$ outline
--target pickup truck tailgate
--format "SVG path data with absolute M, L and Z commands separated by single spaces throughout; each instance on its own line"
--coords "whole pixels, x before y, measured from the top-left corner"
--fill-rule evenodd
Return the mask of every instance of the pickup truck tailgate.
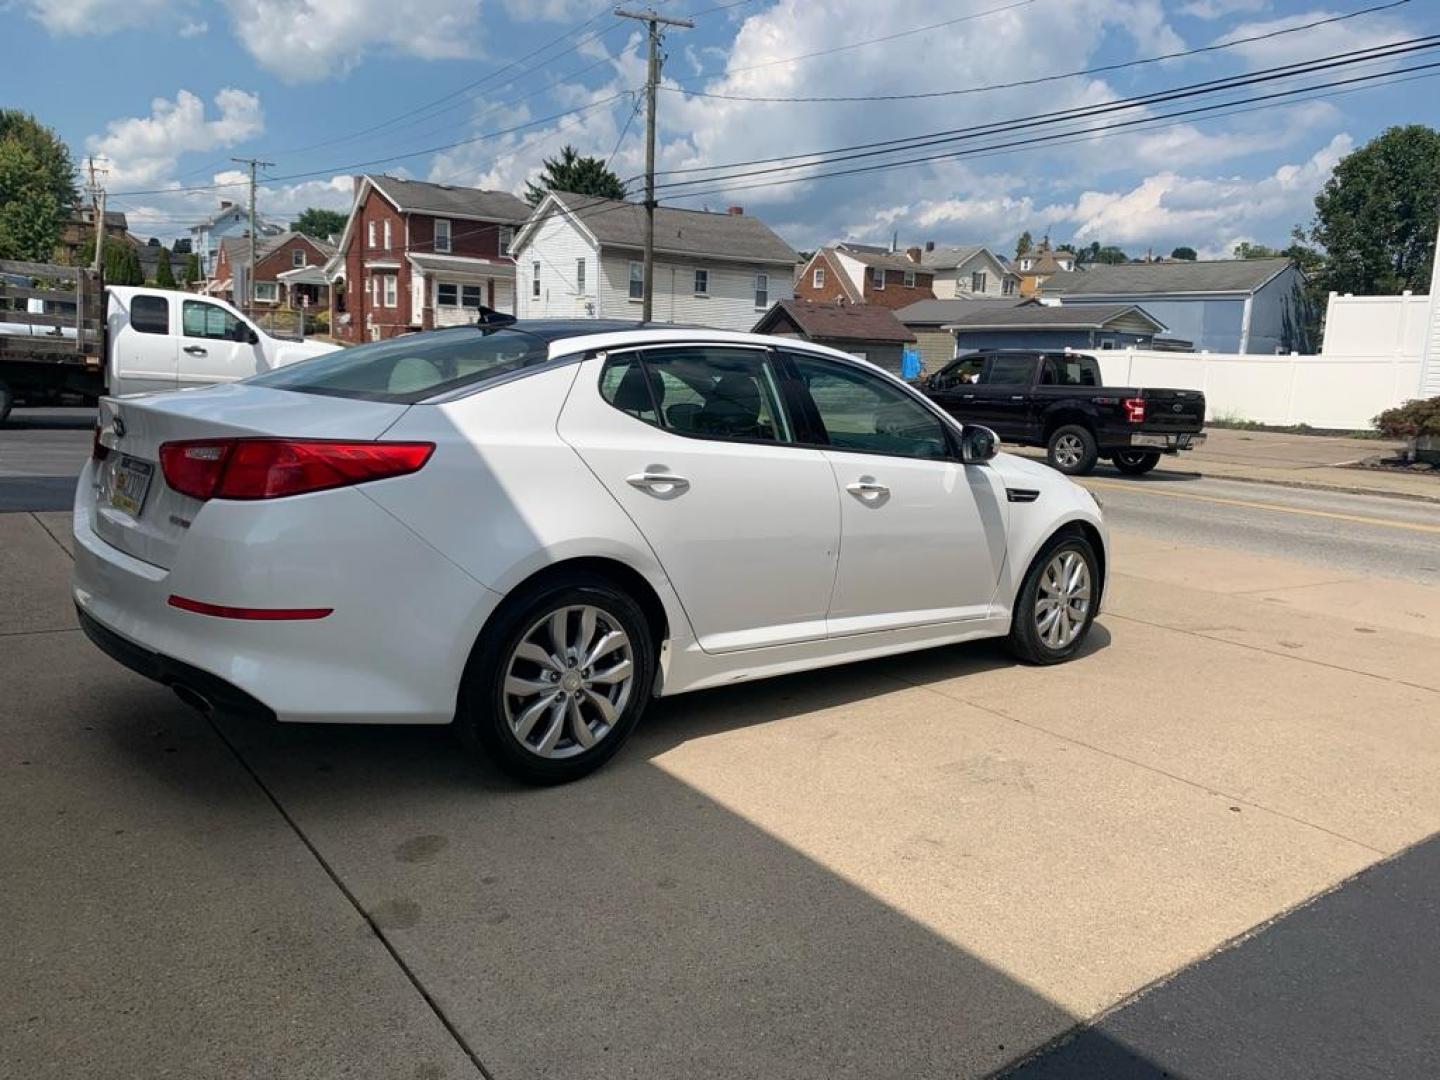
M 1145 406 L 1145 417 L 1138 429 L 1148 433 L 1199 433 L 1203 428 L 1206 409 L 1205 395 L 1199 390 L 1155 389 L 1141 391 Z

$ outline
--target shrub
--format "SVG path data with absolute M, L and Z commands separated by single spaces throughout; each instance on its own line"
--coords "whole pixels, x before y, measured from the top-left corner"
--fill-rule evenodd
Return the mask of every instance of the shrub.
M 1440 396 L 1427 399 L 1414 399 L 1401 406 L 1384 411 L 1373 419 L 1373 423 L 1383 436 L 1399 439 L 1422 437 L 1440 437 Z

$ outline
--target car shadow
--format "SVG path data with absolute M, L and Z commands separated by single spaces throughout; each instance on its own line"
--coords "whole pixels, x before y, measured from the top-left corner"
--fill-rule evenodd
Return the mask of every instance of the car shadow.
M 21 407 L 13 410 L 0 430 L 89 430 L 95 427 L 97 413 L 94 408 L 36 408 L 32 409 Z

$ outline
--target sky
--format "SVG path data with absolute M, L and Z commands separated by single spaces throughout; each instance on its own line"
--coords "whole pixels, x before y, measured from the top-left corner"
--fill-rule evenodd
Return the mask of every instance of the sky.
M 903 4 L 871 0 L 658 0 L 662 14 L 692 17 L 695 28 L 666 31 L 657 156 L 662 203 L 715 210 L 740 204 L 800 250 L 838 241 L 985 244 L 1008 256 L 1022 230 L 1060 242 L 1117 244 L 1133 256 L 1190 245 L 1206 258 L 1225 257 L 1240 240 L 1284 246 L 1293 225 L 1310 222 L 1314 197 L 1339 159 L 1395 123 L 1440 124 L 1440 70 L 1406 70 L 1440 61 L 1439 49 L 1036 129 L 1012 126 L 1038 114 L 1111 102 L 1440 32 L 1440 0 L 979 0 Z M 60 133 L 79 163 L 94 154 L 114 208 L 126 211 L 134 234 L 170 239 L 246 191 L 236 158 L 262 158 L 259 213 L 283 223 L 309 205 L 348 210 L 356 172 L 371 172 L 517 192 L 566 144 L 606 160 L 628 182 L 644 170 L 644 31 L 595 0 L 1 0 L 0 104 L 27 110 Z M 828 165 L 793 156 L 977 126 L 1004 125 L 959 141 Z M 740 177 L 689 170 L 788 156 L 788 170 Z M 896 161 L 900 156 L 938 159 L 840 176 L 817 175 Z M 1319 82 L 1383 73 L 1377 81 L 1326 88 Z M 1043 133 L 1064 136 L 1035 146 L 1001 146 Z M 1232 102 L 1208 114 L 1173 117 L 1175 110 Z M 1245 103 L 1246 96 L 1305 89 L 1289 98 Z M 1388 8 L 1305 29 L 1292 29 L 1386 4 Z M 1218 45 L 1196 55 L 1135 63 Z M 1148 122 L 1098 131 L 1132 117 Z

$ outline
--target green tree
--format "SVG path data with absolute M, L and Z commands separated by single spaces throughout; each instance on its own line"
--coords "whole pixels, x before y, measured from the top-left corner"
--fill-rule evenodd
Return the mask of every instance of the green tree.
M 1244 241 L 1234 244 L 1232 254 L 1235 259 L 1244 260 L 1276 258 L 1281 257 L 1284 253 L 1279 249 L 1266 245 Z
M 1195 261 L 1199 258 L 1195 249 L 1188 246 L 1180 246 L 1173 249 L 1170 257 L 1173 259 L 1187 261 Z
M 1015 248 L 1015 257 L 1018 258 L 1027 254 L 1033 249 L 1033 239 L 1031 234 L 1027 229 L 1020 234 L 1017 240 Z
M 111 285 L 144 285 L 144 276 L 137 252 L 132 244 L 124 240 L 107 236 L 104 241 L 102 251 L 102 264 L 105 283 Z
M 198 253 L 191 251 L 186 256 L 182 276 L 183 285 L 187 288 L 200 280 L 202 275 Z
M 172 269 L 169 250 L 162 247 L 158 253 L 157 260 L 155 283 L 158 288 L 173 288 L 177 285 Z
M 33 116 L 16 110 L 0 109 L 0 257 L 42 262 L 51 259 L 65 219 L 76 200 L 72 163 L 67 147 L 52 130 L 38 123 Z
M 305 210 L 289 225 L 292 230 L 314 237 L 322 239 L 343 233 L 348 218 L 345 213 L 328 209 L 311 207 Z
M 1325 250 L 1321 275 L 1325 290 L 1363 294 L 1395 294 L 1407 289 L 1421 293 L 1429 291 L 1440 201 L 1440 132 L 1423 125 L 1393 127 L 1340 161 L 1315 200 L 1316 216 L 1307 238 Z
M 549 191 L 562 191 L 613 199 L 625 199 L 625 187 L 620 178 L 597 157 L 581 157 L 573 146 L 566 144 L 558 158 L 546 158 L 539 180 L 527 184 L 525 198 L 531 206 L 538 205 Z

